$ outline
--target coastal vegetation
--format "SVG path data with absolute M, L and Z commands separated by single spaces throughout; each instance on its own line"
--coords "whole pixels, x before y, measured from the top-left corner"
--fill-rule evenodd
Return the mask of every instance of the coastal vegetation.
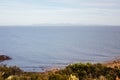
M 16 66 L 10 67 L 11 66 L 1 65 L 0 68 L 0 80 L 120 80 L 119 77 L 120 79 L 120 67 L 117 65 L 113 67 L 112 68 L 109 64 L 108 66 L 105 64 L 98 63 L 94 64 L 88 63 L 77 63 L 75 64 L 71 64 L 67 66 L 63 69 L 54 69 L 50 71 L 42 72 L 25 72 L 21 70 L 21 69 Z

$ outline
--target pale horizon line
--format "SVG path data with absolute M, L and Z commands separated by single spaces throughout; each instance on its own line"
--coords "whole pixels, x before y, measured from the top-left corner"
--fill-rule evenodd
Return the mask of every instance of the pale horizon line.
M 53 27 L 57 26 L 55 27 L 59 26 L 57 27 L 62 26 L 60 27 L 65 26 L 70 26 L 68 27 L 72 26 L 71 27 L 73 26 L 80 27 L 84 26 L 83 27 L 87 26 L 85 27 L 90 26 L 90 27 L 94 26 L 92 27 L 97 26 L 95 27 L 102 26 L 112 26 L 110 27 L 115 26 L 113 27 L 117 26 L 115 27 L 120 27 L 120 25 L 114 25 L 104 24 L 106 25 L 102 24 L 34 24 L 30 25 L 0 25 L 0 27 L 40 27 L 49 26 L 47 27 L 52 26 L 50 27 L 54 26 Z

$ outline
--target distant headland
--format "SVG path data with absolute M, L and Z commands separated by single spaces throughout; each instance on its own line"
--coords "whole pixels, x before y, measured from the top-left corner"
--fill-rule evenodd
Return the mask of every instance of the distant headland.
M 0 55 L 0 62 L 7 60 L 11 60 L 12 58 L 6 55 Z

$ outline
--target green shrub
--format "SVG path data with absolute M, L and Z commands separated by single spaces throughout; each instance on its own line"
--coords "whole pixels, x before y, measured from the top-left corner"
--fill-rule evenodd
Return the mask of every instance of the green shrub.
M 90 78 L 91 79 L 92 78 L 96 78 L 97 80 L 100 76 L 104 76 L 109 80 L 115 80 L 115 79 L 117 76 L 120 77 L 119 74 L 120 76 L 120 70 L 117 68 L 112 68 L 104 66 L 103 65 L 99 63 L 95 64 L 87 63 L 86 64 L 80 63 L 76 63 L 78 64 L 73 64 L 69 65 L 64 69 L 58 72 L 61 74 L 65 74 L 68 75 L 73 74 L 81 80 L 84 80 Z
M 67 80 L 69 78 L 65 75 L 55 74 L 50 74 L 49 79 L 50 80 Z
M 74 78 L 74 79 L 79 80 L 77 79 L 82 80 L 95 80 L 93 79 L 99 80 L 103 80 L 101 79 L 108 80 L 115 80 L 117 76 L 118 77 L 120 78 L 120 68 L 117 67 L 113 68 L 108 67 L 104 66 L 103 65 L 99 63 L 95 64 L 87 63 L 86 64 L 80 63 L 76 63 L 78 64 L 73 64 L 69 65 L 65 68 L 57 71 L 56 72 L 52 72 L 51 70 L 51 72 L 39 73 L 27 72 L 23 72 L 22 70 L 15 66 L 11 67 L 9 67 L 5 65 L 1 65 L 0 68 L 0 80 L 4 80 L 11 76 L 13 76 L 12 79 L 15 80 L 70 80 Z
M 7 65 L 1 65 L 0 68 L 0 72 L 4 73 L 2 74 L 2 78 L 4 78 L 4 79 L 10 76 L 11 75 L 19 75 L 23 73 L 23 71 L 19 68 L 17 66 L 9 67 L 5 66 Z

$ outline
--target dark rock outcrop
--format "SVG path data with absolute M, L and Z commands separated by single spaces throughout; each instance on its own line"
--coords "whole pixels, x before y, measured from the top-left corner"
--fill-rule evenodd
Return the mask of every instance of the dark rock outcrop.
M 8 56 L 4 55 L 0 55 L 0 62 L 7 60 L 10 60 L 13 59 Z

